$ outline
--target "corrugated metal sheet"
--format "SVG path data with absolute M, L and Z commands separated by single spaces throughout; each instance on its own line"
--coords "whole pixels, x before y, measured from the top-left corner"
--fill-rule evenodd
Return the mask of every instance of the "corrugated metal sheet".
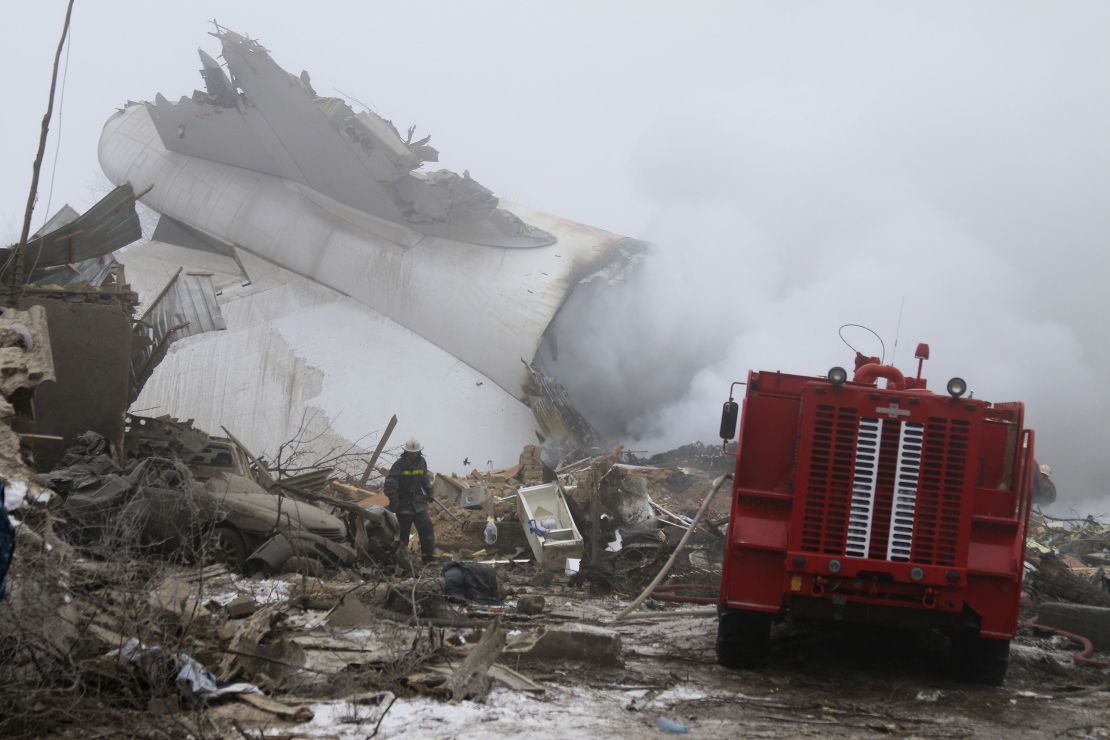
M 141 237 L 141 227 L 135 208 L 135 194 L 130 184 L 125 183 L 116 188 L 83 214 L 46 233 L 29 240 L 24 260 L 24 271 L 36 281 L 47 268 L 82 262 L 88 259 L 109 254 Z M 62 208 L 42 231 L 72 216 L 72 209 Z
M 170 344 L 180 339 L 202 333 L 227 329 L 218 304 L 210 273 L 186 273 L 180 268 L 136 325 L 136 339 L 132 356 L 131 401 L 136 398 L 153 370 L 164 356 Z
M 83 260 L 75 264 L 49 268 L 45 270 L 36 271 L 35 278 L 30 284 L 38 286 L 56 286 L 67 288 L 87 284 L 97 288 L 101 286 L 119 263 L 110 254 Z

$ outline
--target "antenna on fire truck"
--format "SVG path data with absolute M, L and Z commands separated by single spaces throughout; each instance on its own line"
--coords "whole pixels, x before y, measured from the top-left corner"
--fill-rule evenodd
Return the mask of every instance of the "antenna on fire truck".
M 879 334 L 869 327 L 860 324 L 850 323 L 842 324 L 838 329 L 838 334 L 841 340 L 853 351 L 862 355 L 843 335 L 843 329 L 853 327 L 862 329 L 872 334 L 880 342 L 881 352 L 880 364 L 884 364 L 885 356 L 885 344 Z
M 900 303 L 900 307 L 896 327 L 896 331 L 892 353 L 891 365 L 895 365 L 896 356 L 903 314 L 905 302 L 905 297 L 903 296 Z

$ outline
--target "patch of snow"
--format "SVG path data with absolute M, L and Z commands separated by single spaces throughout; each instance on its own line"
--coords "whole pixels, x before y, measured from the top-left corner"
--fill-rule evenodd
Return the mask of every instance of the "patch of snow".
M 683 701 L 696 701 L 711 698 L 711 694 L 687 684 L 680 684 L 661 693 L 651 702 L 651 706 L 667 705 Z
M 283 602 L 289 598 L 290 585 L 287 581 L 276 579 L 263 579 L 259 580 L 243 579 L 234 582 L 228 590 L 212 595 L 210 599 L 222 606 L 226 605 L 241 595 L 249 595 L 260 605 Z
M 1054 697 L 1049 694 L 1042 694 L 1028 690 L 1014 692 L 1017 696 L 1025 698 L 1046 699 L 1053 699 Z
M 556 701 L 539 700 L 525 694 L 505 689 L 495 689 L 484 704 L 467 701 L 453 704 L 429 698 L 397 699 L 382 720 L 378 736 L 393 738 L 451 737 L 464 739 L 562 737 L 596 735 L 600 722 L 612 722 L 606 734 L 612 736 L 627 734 L 640 724 L 640 716 L 632 720 L 622 708 L 627 701 L 627 693 L 579 689 L 569 689 Z M 313 704 L 314 718 L 310 722 L 282 730 L 280 734 L 313 737 L 364 738 L 372 732 L 385 707 L 355 707 L 345 701 L 330 701 Z M 356 716 L 358 722 L 343 722 Z
M 28 490 L 28 486 L 26 481 L 16 479 L 7 483 L 4 490 L 5 506 L 8 511 L 14 511 L 20 508 L 24 504 Z
M 49 490 L 36 487 L 32 489 L 26 481 L 21 479 L 15 479 L 6 483 L 4 487 L 4 506 L 9 514 L 9 522 L 14 529 L 22 523 L 10 513 L 24 507 L 27 503 L 44 504 L 50 501 L 54 494 Z

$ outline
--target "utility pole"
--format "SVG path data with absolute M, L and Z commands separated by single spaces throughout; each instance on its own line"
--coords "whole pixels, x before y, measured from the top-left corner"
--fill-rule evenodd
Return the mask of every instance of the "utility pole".
M 57 49 L 54 62 L 47 110 L 43 118 L 38 149 L 33 166 L 33 175 L 20 240 L 13 250 L 8 267 L 10 271 L 8 304 L 16 308 L 22 296 L 24 281 L 24 259 L 37 192 L 41 166 L 44 155 L 50 122 L 52 115 L 61 54 L 67 40 L 74 0 L 69 0 L 67 7 L 62 34 Z

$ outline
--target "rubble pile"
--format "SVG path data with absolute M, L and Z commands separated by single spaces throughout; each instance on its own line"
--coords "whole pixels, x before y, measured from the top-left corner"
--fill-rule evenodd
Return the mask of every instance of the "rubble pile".
M 1080 519 L 1061 519 L 1034 512 L 1031 519 L 1030 532 L 1026 554 L 1026 602 L 1031 603 L 1058 601 L 1110 607 L 1110 526 L 1093 516 Z
M 54 496 L 22 507 L 17 552 L 0 628 L 0 688 L 21 710 L 0 717 L 0 732 L 15 736 L 78 733 L 88 726 L 133 727 L 136 735 L 226 735 L 274 728 L 349 727 L 367 735 L 399 702 L 505 701 L 507 695 L 541 698 L 575 680 L 613 685 L 642 681 L 643 661 L 692 660 L 682 643 L 643 642 L 658 620 L 709 640 L 708 612 L 663 601 L 715 601 L 726 516 L 713 510 L 699 523 L 668 581 L 653 592 L 645 610 L 623 623 L 613 617 L 660 570 L 714 484 L 713 470 L 645 464 L 619 449 L 551 469 L 525 448 L 521 465 L 506 470 L 437 476 L 435 516 L 443 562 L 422 566 L 399 542 L 395 517 L 375 503 L 376 489 L 318 471 L 310 491 L 279 477 L 233 437 L 213 437 L 185 422 L 131 416 L 122 453 L 94 432 L 84 435 L 42 479 Z M 1035 682 L 1042 665 L 1082 683 L 1085 658 L 1067 659 L 1068 639 L 1040 633 L 1032 622 L 1019 638 L 1018 673 Z M 1106 532 L 1097 521 L 1063 528 L 1047 521 L 1034 531 L 1045 549 L 1038 560 L 1097 557 L 1106 548 L 1088 543 Z M 1101 614 L 1058 612 L 1055 619 L 1091 626 Z M 549 563 L 549 549 L 568 545 L 571 549 Z M 559 502 L 565 503 L 569 527 L 561 526 Z
M 519 466 L 490 472 L 473 471 L 467 476 L 439 475 L 436 480 L 437 497 L 443 506 L 432 509 L 440 551 L 459 557 L 511 564 L 534 559 L 527 522 L 522 522 L 519 491 L 555 485 L 564 497 L 574 527 L 581 537 L 580 548 L 561 559 L 558 570 L 573 577 L 583 567 L 582 576 L 572 581 L 608 593 L 632 595 L 653 577 L 686 530 L 713 483 L 714 470 L 693 467 L 699 461 L 683 459 L 692 466 L 668 467 L 649 465 L 618 449 L 606 455 L 581 459 L 554 469 L 539 463 L 538 447 L 524 447 Z M 713 510 L 698 528 L 672 578 L 676 583 L 704 581 L 717 588 L 727 511 Z M 591 515 L 591 497 L 597 497 L 598 522 L 596 538 Z M 490 539 L 485 536 L 491 518 L 497 534 Z M 598 552 L 591 553 L 596 539 Z
M 625 597 L 637 590 L 670 552 L 709 483 L 709 473 L 623 463 L 620 451 L 553 469 L 543 464 L 538 447 L 527 445 L 514 469 L 437 477 L 438 504 L 433 509 L 443 562 L 420 567 L 413 552 L 401 546 L 396 517 L 380 505 L 381 492 L 329 467 L 288 475 L 275 471 L 232 436 L 212 436 L 186 421 L 128 415 L 121 445 L 91 431 L 80 436 L 51 470 L 27 477 L 48 492 L 20 508 L 14 561 L 0 623 L 1 688 L 22 710 L 0 718 L 4 735 L 29 736 L 77 731 L 87 721 L 106 726 L 155 718 L 173 734 L 205 734 L 230 722 L 310 721 L 315 702 L 344 699 L 358 716 L 383 713 L 398 695 L 481 700 L 495 686 L 542 695 L 543 687 L 511 667 L 585 660 L 608 666 L 621 665 L 620 636 L 553 616 L 552 597 L 579 592 L 582 584 Z M 719 580 L 720 533 L 706 528 L 683 574 Z M 566 530 L 575 533 L 555 568 L 545 559 L 545 545 L 560 530 L 548 508 L 552 501 L 564 501 Z M 531 510 L 524 503 L 530 490 L 549 496 Z M 608 578 L 578 578 L 581 573 L 608 571 Z

